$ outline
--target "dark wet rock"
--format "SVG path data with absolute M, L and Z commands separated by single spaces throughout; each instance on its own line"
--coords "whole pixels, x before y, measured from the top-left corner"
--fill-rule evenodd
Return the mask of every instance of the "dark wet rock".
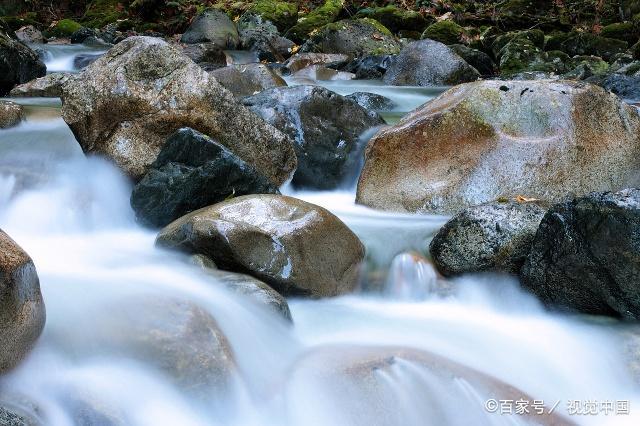
M 445 276 L 491 271 L 504 272 L 518 274 L 528 255 L 539 224 L 546 211 L 545 207 L 536 203 L 511 201 L 513 202 L 494 202 L 468 208 L 458 213 L 443 226 L 430 243 L 429 250 L 437 269 Z
M 640 249 L 637 243 L 640 237 L 640 191 L 636 189 L 626 189 L 618 192 L 595 193 L 553 206 L 547 213 L 541 223 L 522 273 L 523 285 L 549 304 L 591 314 L 620 316 L 627 319 L 640 319 L 640 289 L 637 284 L 640 271 Z
M 296 167 L 295 153 L 290 139 L 238 103 L 230 92 L 223 88 L 215 79 L 184 55 L 179 49 L 157 38 L 145 37 L 130 37 L 113 47 L 105 55 L 78 74 L 64 86 L 62 114 L 85 152 L 100 154 L 109 158 L 135 180 L 139 180 L 155 160 L 168 136 L 183 127 L 190 127 L 212 137 L 269 178 L 276 185 L 280 185 L 289 179 Z
M 496 65 L 495 64 L 489 55 L 479 50 L 475 49 L 459 44 L 454 44 L 449 46 L 452 50 L 466 62 L 473 67 L 483 76 L 490 76 L 494 74 Z
M 0 230 L 0 343 L 0 374 L 13 368 L 22 361 L 29 352 L 41 333 L 45 323 L 45 308 L 40 289 L 38 276 L 33 262 L 27 253 L 5 233 Z
M 614 73 L 606 76 L 589 78 L 588 81 L 601 86 L 605 89 L 614 93 L 624 99 L 636 101 L 640 101 L 640 76 L 630 76 L 618 73 Z
M 252 51 L 256 53 L 260 61 L 277 62 L 281 62 L 291 56 L 295 43 L 288 39 L 283 37 L 276 33 L 266 32 L 255 29 L 248 29 L 240 31 L 240 41 L 244 50 Z
M 239 98 L 256 94 L 266 89 L 277 87 L 286 86 L 287 84 L 283 79 L 265 65 L 257 63 L 251 63 L 253 64 L 231 65 L 211 71 L 210 74 L 224 87 Z
M 83 45 L 90 48 L 107 49 L 111 48 L 113 45 L 121 41 L 125 37 L 119 37 L 113 38 L 106 36 L 106 39 L 111 41 L 106 41 L 103 37 L 105 37 L 104 33 L 101 33 L 101 37 L 96 36 L 90 36 L 84 39 Z
M 7 101 L 0 101 L 0 129 L 11 127 L 16 125 L 20 123 L 24 118 L 24 112 L 22 106 L 13 102 Z
M 335 216 L 325 209 L 294 198 L 276 195 L 250 195 L 236 198 L 196 211 L 175 221 L 160 232 L 156 242 L 158 246 L 207 255 L 222 269 L 249 274 L 265 282 L 282 294 L 304 295 L 314 297 L 334 296 L 351 292 L 357 284 L 359 266 L 364 257 L 364 248 L 353 232 Z
M 224 49 L 235 49 L 239 44 L 239 37 L 237 29 L 235 25 L 224 11 L 217 9 L 207 9 L 196 17 L 181 38 L 180 42 L 189 44 L 206 43 L 210 42 L 215 44 Z
M 427 20 L 423 15 L 416 11 L 401 9 L 394 5 L 388 5 L 384 7 L 374 7 L 361 9 L 355 16 L 355 18 L 370 18 L 379 22 L 393 32 L 397 33 L 402 30 L 407 30 L 411 31 L 422 32 L 427 25 Z
M 338 68 L 346 64 L 350 60 L 350 56 L 345 54 L 315 53 L 298 53 L 291 57 L 285 62 L 284 67 L 291 73 L 295 72 L 312 65 L 322 65 L 331 68 Z
M 635 109 L 599 87 L 582 82 L 562 81 L 494 81 L 488 80 L 456 86 L 411 113 L 396 125 L 380 130 L 367 145 L 365 164 L 358 183 L 357 202 L 375 208 L 400 211 L 454 213 L 463 208 L 503 198 L 511 199 L 521 196 L 556 202 L 564 199 L 568 193 L 583 195 L 592 191 L 617 190 L 640 183 L 636 161 L 640 154 L 640 117 Z
M 585 32 L 577 32 L 573 33 L 559 34 L 550 37 L 547 41 L 545 47 L 546 50 L 559 50 L 564 52 L 571 56 L 582 55 L 587 55 L 598 56 L 608 61 L 613 55 L 624 52 L 628 48 L 628 43 L 620 40 L 611 39 Z
M 544 43 L 544 33 L 539 30 L 527 30 L 525 31 L 511 32 L 497 37 L 492 45 L 492 51 L 497 61 L 502 75 L 512 75 L 523 72 L 553 72 L 557 70 L 548 62 L 547 54 L 543 51 Z
M 227 66 L 227 58 L 222 48 L 214 43 L 200 43 L 196 44 L 188 44 L 183 46 L 183 53 L 205 70 L 210 71 Z
M 75 44 L 84 43 L 87 38 L 92 37 L 96 37 L 98 33 L 96 30 L 90 28 L 82 27 L 71 34 L 70 39 L 71 43 Z
M 381 79 L 393 61 L 394 55 L 378 55 L 376 56 L 367 56 L 353 60 L 343 65 L 342 64 L 334 65 L 332 66 L 342 71 L 354 73 L 356 79 Z
M 372 93 L 364 92 L 355 92 L 345 97 L 353 100 L 363 107 L 369 110 L 380 111 L 387 111 L 391 110 L 396 107 L 396 104 L 390 99 L 384 96 Z
M 259 193 L 277 193 L 278 189 L 263 175 L 216 141 L 192 129 L 186 128 L 179 130 L 168 138 L 157 159 L 152 165 L 150 170 L 134 188 L 131 197 L 131 204 L 139 220 L 146 225 L 161 227 L 184 215 L 200 208 L 208 206 L 224 200 L 231 196 Z
M 339 53 L 346 54 L 354 58 L 358 57 L 376 55 L 395 54 L 400 51 L 401 45 L 383 25 L 371 19 L 364 18 L 356 20 L 344 20 L 327 25 L 317 32 L 312 34 L 301 48 L 299 52 L 328 53 Z
M 15 31 L 15 34 L 18 40 L 24 43 L 43 43 L 45 40 L 41 32 L 36 28 L 32 25 L 28 25 L 23 27 L 22 27 Z
M 74 75 L 70 73 L 52 73 L 29 82 L 14 87 L 8 95 L 12 97 L 60 97 L 62 93 L 62 86 Z
M 467 63 L 451 49 L 445 45 L 436 41 L 426 39 L 409 43 L 402 50 L 394 59 L 384 76 L 383 81 L 390 85 L 409 85 L 424 86 L 453 85 L 478 79 L 480 75 L 478 71 Z
M 46 74 L 46 67 L 43 62 L 39 59 L 38 54 L 24 44 L 9 37 L 6 33 L 0 32 L 0 96 L 6 95 L 15 85 L 25 83 Z
M 308 187 L 320 189 L 335 188 L 351 177 L 361 160 L 362 144 L 359 137 L 367 130 L 385 123 L 375 112 L 368 111 L 353 101 L 321 87 L 313 86 L 295 86 L 291 87 L 271 89 L 243 100 L 244 104 L 271 124 L 289 135 L 295 142 L 295 147 L 298 158 L 298 166 L 291 183 L 297 187 Z
M 432 24 L 426 28 L 421 38 L 434 40 L 448 45 L 460 43 L 465 29 L 451 20 L 442 20 Z
M 84 53 L 76 56 L 73 62 L 75 70 L 81 70 L 85 68 L 89 65 L 94 62 L 101 57 L 104 53 Z

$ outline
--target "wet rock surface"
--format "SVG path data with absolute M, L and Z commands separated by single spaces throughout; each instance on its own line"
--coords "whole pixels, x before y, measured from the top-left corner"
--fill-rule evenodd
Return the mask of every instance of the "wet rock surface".
M 70 73 L 52 73 L 26 83 L 14 87 L 9 94 L 9 96 L 16 97 L 58 97 L 62 96 L 62 88 L 70 78 L 74 75 Z
M 440 229 L 430 244 L 429 251 L 438 270 L 445 276 L 449 276 L 467 273 L 494 271 L 518 274 L 530 251 L 539 224 L 546 212 L 545 206 L 537 203 L 513 201 L 509 202 L 494 202 L 468 208 L 458 213 Z
M 131 204 L 139 221 L 149 226 L 162 227 L 190 212 L 224 200 L 229 197 L 257 193 L 278 193 L 278 188 L 264 176 L 218 142 L 190 128 L 182 128 L 169 137 L 149 171 L 134 188 L 131 197 Z
M 326 189 L 335 188 L 350 178 L 354 170 L 361 160 L 361 152 L 363 145 L 359 138 L 369 129 L 385 123 L 375 112 L 367 110 L 352 100 L 320 87 L 314 86 L 294 86 L 292 87 L 271 89 L 243 100 L 244 104 L 271 124 L 289 135 L 295 142 L 295 147 L 298 158 L 298 166 L 292 181 L 294 186 Z
M 15 85 L 25 83 L 34 79 L 45 75 L 46 71 L 46 66 L 39 58 L 37 53 L 21 42 L 14 40 L 5 33 L 0 30 L 0 96 L 6 95 Z
M 289 138 L 238 103 L 217 81 L 174 47 L 159 39 L 148 37 L 130 37 L 120 43 L 64 86 L 62 114 L 85 152 L 100 154 L 109 158 L 134 179 L 139 180 L 156 158 L 167 137 L 181 127 L 191 127 L 214 138 L 265 175 L 277 186 L 289 179 L 296 166 L 295 152 Z
M 20 363 L 29 352 L 42 332 L 46 316 L 44 303 L 42 298 L 38 276 L 33 262 L 27 253 L 5 233 L 0 230 L 0 342 L 0 373 L 6 372 Z
M 240 98 L 256 94 L 270 88 L 277 87 L 286 86 L 287 84 L 283 79 L 265 65 L 257 63 L 253 64 L 231 65 L 211 71 L 211 75 L 224 87 L 237 97 Z
M 358 238 L 336 217 L 325 209 L 291 197 L 272 195 L 249 195 L 232 199 L 197 211 L 185 216 L 170 224 L 159 233 L 156 243 L 161 247 L 171 248 L 191 253 L 203 254 L 212 259 L 222 269 L 249 274 L 267 283 L 282 294 L 318 297 L 334 296 L 351 292 L 357 284 L 359 265 L 364 256 L 364 249 Z
M 7 101 L 0 101 L 0 129 L 11 127 L 16 125 L 20 123 L 24 118 L 24 112 L 22 106 L 13 102 Z
M 637 243 L 640 232 L 640 191 L 636 189 L 626 189 L 618 192 L 595 193 L 553 206 L 544 217 L 534 240 L 531 252 L 522 271 L 523 285 L 549 304 L 591 314 L 619 316 L 628 319 L 640 318 L 640 290 L 637 285 L 640 268 L 640 251 Z
M 357 203 L 381 209 L 414 212 L 455 212 L 463 208 L 502 198 L 513 199 L 519 196 L 556 202 L 562 200 L 569 193 L 580 195 L 599 190 L 618 190 L 638 183 L 636 160 L 640 146 L 638 134 L 640 118 L 635 110 L 613 95 L 596 86 L 578 82 L 530 81 L 483 81 L 457 86 L 411 113 L 394 126 L 382 130 L 376 134 L 367 147 L 365 165 L 358 184 Z
M 218 46 L 225 49 L 235 49 L 239 44 L 239 37 L 237 29 L 233 21 L 222 10 L 216 9 L 207 9 L 197 16 L 182 36 L 180 42 L 189 44 L 202 43 L 213 43 Z

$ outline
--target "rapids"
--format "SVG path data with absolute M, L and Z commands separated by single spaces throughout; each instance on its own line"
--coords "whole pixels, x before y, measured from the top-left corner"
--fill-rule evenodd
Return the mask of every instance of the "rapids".
M 512 278 L 491 275 L 469 276 L 444 285 L 427 262 L 405 252 L 425 250 L 431 237 L 447 218 L 381 213 L 354 204 L 353 187 L 331 192 L 284 192 L 323 206 L 335 213 L 358 234 L 367 248 L 369 270 L 357 295 L 323 300 L 289 299 L 294 325 L 233 293 L 176 254 L 154 248 L 155 232 L 138 226 L 129 207 L 130 182 L 113 166 L 101 158 L 85 157 L 59 114 L 59 101 L 48 99 L 25 99 L 17 101 L 27 105 L 27 120 L 15 128 L 0 131 L 0 226 L 35 259 L 47 311 L 45 331 L 30 356 L 18 369 L 0 379 L 0 399 L 25 410 L 33 408 L 47 425 L 99 424 L 156 425 L 320 426 L 383 425 L 475 425 L 552 424 L 550 417 L 488 414 L 485 401 L 498 395 L 528 395 L 543 402 L 547 409 L 556 405 L 557 424 L 640 424 L 640 389 L 627 370 L 621 324 L 548 312 Z M 127 302 L 157 298 L 182 299 L 210 312 L 227 338 L 236 361 L 233 378 L 226 391 L 196 394 L 153 365 L 153 354 L 113 343 L 113 328 L 121 324 L 112 312 Z M 329 82 L 328 87 L 343 94 L 365 90 L 391 97 L 398 105 L 396 118 L 437 94 L 437 90 L 388 87 L 365 83 Z M 630 415 L 568 415 L 569 400 L 629 401 Z M 134 326 L 117 328 L 124 342 L 140 330 Z M 156 327 L 170 326 L 171 317 L 154 318 Z M 368 281 L 380 270 L 384 275 L 375 286 Z

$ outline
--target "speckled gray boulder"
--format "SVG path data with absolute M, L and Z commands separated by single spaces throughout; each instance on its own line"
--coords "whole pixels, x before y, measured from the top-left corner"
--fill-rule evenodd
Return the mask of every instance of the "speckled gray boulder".
M 287 86 L 287 82 L 264 64 L 253 63 L 251 64 L 231 65 L 211 71 L 210 74 L 224 87 L 239 98 L 253 95 L 267 89 L 275 87 Z
M 383 82 L 388 85 L 413 86 L 427 86 L 454 85 L 477 80 L 480 76 L 479 72 L 465 61 L 450 48 L 442 43 L 432 40 L 427 39 L 408 43 L 392 61 L 383 78 Z
M 60 97 L 62 94 L 62 86 L 74 75 L 71 73 L 52 73 L 26 83 L 14 87 L 8 95 L 12 97 Z
M 0 101 L 0 129 L 14 126 L 20 123 L 24 118 L 24 112 L 22 106 L 13 102 L 7 101 Z
M 544 206 L 534 203 L 506 202 L 494 202 L 468 208 L 458 213 L 442 227 L 433 239 L 429 247 L 430 253 L 437 268 L 444 275 L 449 276 L 458 274 L 491 271 L 518 273 L 530 251 L 531 245 L 539 224 L 546 211 Z
M 357 284 L 359 267 L 364 257 L 364 247 L 354 233 L 332 213 L 318 206 L 290 197 L 275 195 L 249 195 L 236 198 L 196 211 L 173 222 L 160 232 L 156 241 L 157 245 L 209 257 L 222 269 L 249 274 L 267 283 L 282 294 L 303 295 L 315 297 L 333 296 L 351 292 Z

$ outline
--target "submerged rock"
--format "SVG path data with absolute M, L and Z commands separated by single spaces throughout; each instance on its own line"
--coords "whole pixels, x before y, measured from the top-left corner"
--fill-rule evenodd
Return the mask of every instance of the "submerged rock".
M 547 209 L 537 203 L 523 202 L 494 202 L 468 208 L 457 214 L 440 229 L 428 248 L 438 270 L 445 276 L 488 271 L 504 272 L 518 274 L 528 255 L 537 229 Z
M 206 9 L 195 18 L 187 30 L 182 36 L 180 42 L 189 44 L 204 43 L 212 43 L 224 49 L 236 49 L 239 44 L 239 37 L 237 29 L 235 25 L 224 11 L 217 9 Z
M 21 362 L 31 349 L 42 332 L 46 317 L 45 308 L 40 289 L 39 281 L 33 261 L 7 234 L 0 230 L 0 343 L 0 374 L 11 369 Z
M 20 123 L 24 118 L 24 112 L 22 106 L 13 102 L 7 101 L 0 101 L 0 129 L 11 127 L 16 125 Z
M 224 200 L 229 197 L 257 193 L 278 193 L 278 188 L 263 175 L 216 141 L 190 128 L 182 128 L 169 137 L 149 171 L 134 188 L 131 195 L 131 205 L 138 219 L 146 225 L 161 227 L 188 213 Z
M 537 233 L 529 256 L 522 272 L 523 285 L 547 303 L 591 314 L 620 316 L 629 319 L 640 319 L 640 288 L 637 284 L 640 271 L 640 248 L 637 243 L 640 237 L 640 189 L 626 189 L 618 192 L 595 193 L 553 206 L 544 217 Z
M 312 34 L 301 48 L 300 52 L 331 53 L 340 53 L 349 55 L 353 57 L 358 57 L 374 55 L 395 54 L 400 51 L 400 44 L 393 36 L 388 29 L 375 20 L 364 18 L 356 20 L 344 20 L 324 26 L 321 30 Z
M 638 183 L 638 167 L 635 159 L 640 155 L 640 118 L 635 110 L 613 95 L 596 86 L 580 82 L 530 81 L 483 81 L 455 87 L 411 113 L 396 125 L 382 130 L 374 136 L 367 147 L 365 165 L 360 177 L 357 194 L 357 203 L 381 209 L 414 212 L 455 212 L 463 208 L 502 198 L 512 199 L 520 195 L 552 202 L 560 201 L 569 193 L 580 195 L 599 190 L 617 190 Z
M 301 295 L 316 297 L 334 296 L 351 292 L 357 284 L 359 266 L 364 257 L 364 248 L 353 232 L 333 214 L 322 208 L 291 197 L 275 195 L 249 195 L 232 199 L 197 211 L 185 216 L 170 224 L 159 233 L 156 243 L 160 246 L 205 255 L 213 260 L 220 268 L 249 274 L 267 283 L 282 294 Z
M 239 98 L 256 94 L 266 89 L 284 86 L 288 84 L 279 76 L 264 64 L 252 63 L 253 64 L 231 65 L 211 71 L 210 74 L 224 87 Z
M 62 88 L 73 75 L 72 73 L 52 73 L 26 83 L 16 86 L 10 91 L 9 96 L 16 97 L 58 97 L 62 96 Z
M 37 53 L 24 44 L 11 38 L 6 34 L 0 30 L 0 96 L 4 96 L 17 84 L 25 83 L 46 74 L 46 66 L 39 58 Z
M 156 158 L 167 137 L 182 127 L 190 127 L 212 137 L 270 179 L 274 185 L 280 185 L 289 179 L 296 167 L 295 153 L 290 139 L 239 104 L 232 95 L 211 76 L 174 47 L 159 39 L 148 37 L 130 37 L 115 46 L 64 86 L 62 114 L 85 152 L 104 155 L 112 160 L 134 179 L 139 180 Z
M 467 63 L 451 49 L 445 45 L 436 41 L 426 39 L 409 43 L 402 50 L 394 59 L 385 74 L 383 80 L 386 85 L 406 85 L 425 86 L 452 85 L 477 80 L 480 76 L 477 70 Z
M 367 110 L 351 100 L 319 86 L 295 86 L 267 90 L 257 95 L 243 99 L 244 104 L 271 124 L 289 135 L 295 142 L 294 146 L 298 157 L 298 166 L 292 181 L 293 186 L 326 189 L 335 188 L 352 176 L 360 163 L 362 146 L 360 139 L 361 135 L 370 128 L 384 124 L 383 120 L 374 112 Z
M 85 54 L 79 54 L 74 58 L 73 65 L 76 70 L 81 70 L 85 68 L 89 65 L 94 62 L 101 57 L 104 53 L 87 53 Z

